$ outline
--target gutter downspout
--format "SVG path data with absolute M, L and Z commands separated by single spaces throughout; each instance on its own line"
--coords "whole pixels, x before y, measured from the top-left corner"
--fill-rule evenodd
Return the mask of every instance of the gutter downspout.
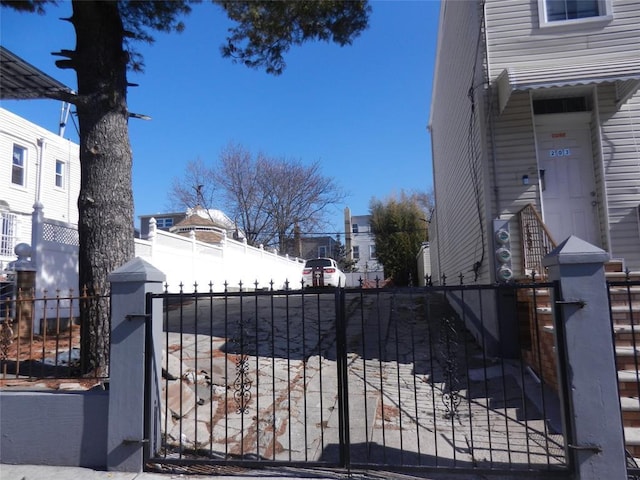
M 490 142 L 491 176 L 492 187 L 491 189 L 495 203 L 495 207 L 489 205 L 490 219 L 499 219 L 501 210 L 500 188 L 498 184 L 495 130 L 495 104 L 498 100 L 494 98 L 495 94 L 493 86 L 491 82 L 491 66 L 490 53 L 488 47 L 488 22 L 486 12 L 486 1 L 482 5 L 483 11 L 484 47 L 485 59 L 485 65 L 484 80 L 487 87 L 489 104 L 488 119 L 488 125 Z M 496 282 L 496 269 L 489 266 L 489 278 L 492 282 Z M 488 239 L 488 249 L 490 252 L 493 248 L 492 241 Z M 487 232 L 492 232 L 492 223 Z
M 484 24 L 484 46 L 486 62 L 485 80 L 489 93 L 489 99 L 490 103 L 489 108 L 489 122 L 488 126 L 490 133 L 491 146 L 492 178 L 493 188 L 492 188 L 495 200 L 495 211 L 491 212 L 491 218 L 497 218 L 501 209 L 501 204 L 499 191 L 499 187 L 497 181 L 497 160 L 495 151 L 495 147 L 494 102 L 494 93 L 492 85 L 490 82 L 490 58 L 489 51 L 487 47 L 488 43 L 488 34 L 487 17 L 486 12 L 483 16 Z M 483 3 L 482 8 L 486 10 L 486 3 Z
M 41 204 L 41 190 L 44 158 L 44 154 L 46 147 L 46 139 L 42 137 L 37 140 L 38 152 L 38 160 L 36 164 L 37 169 L 36 176 L 36 192 L 35 199 L 34 203 Z
M 439 284 L 441 273 L 442 275 L 441 264 L 441 251 L 440 242 L 438 238 L 438 221 L 437 210 L 438 206 L 437 197 L 436 178 L 434 170 L 434 160 L 433 129 L 432 124 L 427 124 L 427 130 L 431 137 L 430 145 L 431 147 L 432 169 L 433 182 L 434 204 L 434 208 L 429 219 L 432 222 L 435 213 L 435 220 L 436 240 L 435 244 L 436 246 L 437 268 L 438 277 L 435 281 Z M 432 274 L 434 269 L 432 264 L 431 268 Z
M 609 211 L 609 193 L 607 187 L 606 175 L 604 165 L 604 144 L 602 132 L 602 124 L 600 118 L 600 105 L 597 86 L 594 86 L 592 92 L 594 108 L 592 112 L 592 118 L 590 127 L 593 135 L 594 123 L 596 128 L 598 148 L 599 150 L 597 160 L 594 154 L 594 168 L 596 159 L 601 180 L 595 184 L 596 191 L 601 194 L 600 201 L 597 208 L 599 209 L 597 218 L 598 224 L 597 226 L 600 233 L 600 238 L 602 238 L 603 225 L 606 244 L 605 248 L 614 259 L 613 243 L 612 245 Z M 626 106 L 629 115 L 630 124 L 632 122 L 628 103 Z M 632 123 L 632 136 L 636 144 L 635 133 Z M 636 153 L 638 152 L 637 143 L 636 145 Z M 622 112 L 623 107 L 618 111 Z

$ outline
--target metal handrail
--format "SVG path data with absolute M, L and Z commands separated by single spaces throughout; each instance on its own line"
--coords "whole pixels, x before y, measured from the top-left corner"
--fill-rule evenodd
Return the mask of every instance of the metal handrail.
M 537 278 L 546 278 L 546 271 L 542 264 L 542 259 L 552 250 L 557 246 L 545 224 L 532 203 L 528 204 L 518 212 L 519 225 L 521 234 L 522 269 L 522 273 L 529 275 L 534 271 Z

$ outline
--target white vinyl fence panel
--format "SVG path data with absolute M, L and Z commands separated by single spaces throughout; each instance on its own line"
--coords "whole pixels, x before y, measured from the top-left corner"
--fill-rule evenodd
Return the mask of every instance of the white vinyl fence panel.
M 187 238 L 151 227 L 148 240 L 136 240 L 136 255 L 145 259 L 167 275 L 167 284 L 169 292 L 178 292 L 181 284 L 186 291 L 192 291 L 195 284 L 199 291 L 224 291 L 225 287 L 230 290 L 238 290 L 242 281 L 242 288 L 248 290 L 259 289 L 283 289 L 287 280 L 291 289 L 300 288 L 302 269 L 304 264 L 302 260 L 279 255 L 268 251 L 261 247 L 252 247 L 243 242 L 227 238 L 219 245 L 200 242 L 192 236 Z

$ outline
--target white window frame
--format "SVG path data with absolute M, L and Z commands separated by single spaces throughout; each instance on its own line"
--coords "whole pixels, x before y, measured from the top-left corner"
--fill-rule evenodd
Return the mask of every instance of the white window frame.
M 17 215 L 6 211 L 0 210 L 0 257 L 15 257 L 14 250 L 16 240 L 17 222 Z
M 11 186 L 26 188 L 27 174 L 27 162 L 28 152 L 27 148 L 22 146 L 18 144 L 13 144 L 12 155 L 12 160 L 11 164 L 12 168 L 11 173 Z M 21 169 L 21 178 L 22 182 L 18 183 L 14 182 L 14 172 L 17 168 Z M 17 150 L 20 150 L 22 152 L 21 157 L 22 165 L 18 165 L 15 163 Z
M 328 257 L 327 248 L 326 246 L 319 246 L 318 249 L 318 258 L 326 258 Z
M 360 259 L 360 250 L 359 246 L 356 245 L 352 247 L 353 259 L 358 260 Z
M 611 0 L 598 0 L 597 2 L 599 11 L 598 15 L 590 17 L 572 19 L 558 20 L 548 20 L 547 15 L 547 0 L 538 0 L 538 8 L 539 24 L 540 28 L 558 27 L 608 22 L 613 19 L 613 10 Z
M 174 226 L 173 218 L 169 217 L 161 217 L 156 219 L 156 224 L 157 228 L 169 228 L 173 226 Z
M 374 260 L 377 258 L 375 244 L 370 244 L 369 247 L 369 258 Z
M 55 160 L 55 167 L 54 186 L 59 189 L 64 190 L 66 187 L 66 163 L 61 160 Z M 60 172 L 58 167 L 60 166 Z

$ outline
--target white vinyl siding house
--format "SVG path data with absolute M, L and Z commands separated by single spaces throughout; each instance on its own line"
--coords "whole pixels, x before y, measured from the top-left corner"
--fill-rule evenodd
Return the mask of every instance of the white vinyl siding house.
M 355 261 L 354 272 L 361 274 L 363 273 L 378 272 L 382 275 L 383 266 L 378 263 L 375 251 L 375 238 L 371 230 L 370 222 L 371 216 L 365 215 L 351 216 L 350 208 L 346 207 L 344 212 L 345 232 L 345 246 L 347 259 Z
M 66 163 L 60 160 L 56 160 L 55 165 L 54 187 L 65 190 L 64 189 L 67 182 L 65 181 L 66 175 Z
M 434 277 L 466 275 L 477 270 L 476 281 L 495 281 L 494 249 L 492 223 L 495 218 L 507 221 L 511 234 L 512 263 L 517 276 L 527 272 L 518 271 L 522 258 L 523 238 L 518 222 L 518 211 L 531 203 L 554 235 L 577 234 L 604 249 L 631 269 L 640 270 L 640 93 L 640 1 L 592 1 L 592 12 L 570 12 L 571 17 L 562 21 L 546 19 L 549 5 L 546 0 L 516 0 L 508 2 L 496 0 L 458 2 L 446 0 L 442 2 L 430 124 L 433 152 L 436 223 L 431 244 Z M 556 191 L 569 197 L 576 185 L 582 206 L 566 205 Z M 482 237 L 482 249 L 476 246 Z M 558 243 L 566 238 L 553 238 Z
M 476 104 L 472 113 L 472 104 L 466 94 L 473 86 L 483 84 L 484 72 L 476 51 L 480 29 L 481 8 L 476 4 L 465 2 L 442 2 L 441 7 L 441 22 L 445 19 L 452 28 L 440 29 L 438 39 L 439 54 L 436 67 L 438 74 L 434 80 L 434 92 L 438 93 L 432 96 L 432 111 L 438 113 L 437 123 L 431 121 L 432 153 L 434 160 L 434 191 L 438 200 L 436 204 L 437 219 L 456 219 L 437 223 L 437 238 L 432 240 L 431 247 L 446 262 L 440 271 L 433 271 L 438 276 L 444 274 L 450 277 L 461 273 L 468 275 L 483 257 L 483 245 L 487 242 L 485 225 L 487 221 L 485 202 L 487 167 L 481 163 L 481 158 L 471 153 L 482 151 L 483 133 L 474 126 L 478 124 L 477 117 L 483 115 L 484 105 Z M 469 32 L 463 36 L 459 32 Z M 474 70 L 474 63 L 479 67 Z
M 38 202 L 43 205 L 46 218 L 77 225 L 78 221 L 77 204 L 80 182 L 79 146 L 0 107 L 0 210 L 3 216 L 3 238 L 0 256 L 0 270 L 8 263 L 16 259 L 13 249 L 17 243 L 31 243 L 31 218 L 34 205 Z M 22 166 L 16 165 L 16 150 L 21 153 Z
M 610 19 L 611 15 L 611 4 L 610 0 L 583 0 L 577 1 L 555 0 L 538 0 L 538 9 L 541 28 L 562 25 L 595 22 Z
M 14 143 L 13 148 L 11 172 L 11 184 L 15 187 L 25 187 L 26 177 L 27 149 L 21 145 Z
M 602 153 L 604 177 L 604 187 L 607 201 L 606 208 L 610 238 L 610 250 L 613 258 L 625 258 L 630 267 L 636 270 L 640 269 L 640 156 L 638 152 L 640 145 L 640 95 L 636 94 L 616 112 L 601 107 L 601 116 L 609 116 L 608 120 L 602 127 Z

